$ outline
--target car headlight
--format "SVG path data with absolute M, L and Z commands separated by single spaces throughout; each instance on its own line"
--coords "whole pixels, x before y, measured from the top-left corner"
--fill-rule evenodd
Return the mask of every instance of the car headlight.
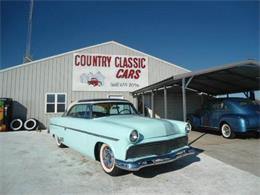
M 185 127 L 186 134 L 187 133 L 189 133 L 190 132 L 192 128 L 190 123 L 187 123 Z
M 133 130 L 130 134 L 129 138 L 132 143 L 136 143 L 139 139 L 139 134 L 137 130 Z

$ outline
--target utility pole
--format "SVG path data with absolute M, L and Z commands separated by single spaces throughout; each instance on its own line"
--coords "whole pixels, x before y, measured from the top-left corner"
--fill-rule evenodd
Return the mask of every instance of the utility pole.
M 28 22 L 27 40 L 26 41 L 26 51 L 24 59 L 24 63 L 30 62 L 32 61 L 31 50 L 31 43 L 32 27 L 32 21 L 33 11 L 33 7 L 34 1 L 32 0 L 30 0 L 30 6 Z

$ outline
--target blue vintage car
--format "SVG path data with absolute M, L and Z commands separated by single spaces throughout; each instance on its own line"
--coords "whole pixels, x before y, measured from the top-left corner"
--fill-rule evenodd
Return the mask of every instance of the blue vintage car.
M 189 114 L 187 117 L 187 121 L 193 129 L 200 128 L 208 128 L 218 130 L 220 130 L 224 138 L 234 138 L 236 133 L 244 133 L 250 131 L 254 131 L 259 134 L 260 126 L 260 105 L 255 101 L 249 99 L 241 98 L 220 98 L 218 99 L 214 99 L 210 101 L 203 105 L 201 109 L 197 111 L 193 114 Z
M 51 118 L 49 125 L 49 131 L 56 141 L 56 144 L 60 147 L 66 145 L 82 153 L 91 157 L 96 160 L 100 161 L 101 165 L 105 172 L 111 175 L 118 175 L 123 170 L 136 171 L 144 167 L 171 162 L 181 157 L 192 154 L 193 152 L 188 145 L 188 139 L 189 125 L 185 122 L 171 120 L 153 119 L 139 116 L 136 110 L 132 104 L 126 100 L 110 99 L 96 99 L 94 100 L 82 100 L 72 104 L 62 117 Z

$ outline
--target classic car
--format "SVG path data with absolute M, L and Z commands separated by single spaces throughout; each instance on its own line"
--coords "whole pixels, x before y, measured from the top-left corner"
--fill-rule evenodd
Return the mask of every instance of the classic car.
M 243 98 L 217 98 L 204 104 L 201 109 L 197 110 L 194 114 L 189 114 L 187 117 L 187 121 L 190 125 L 192 129 L 207 128 L 215 130 L 220 130 L 223 137 L 226 138 L 234 138 L 237 133 L 243 133 L 253 131 L 258 134 L 260 129 L 260 105 L 255 101 L 249 99 Z
M 92 79 L 88 81 L 88 82 L 89 85 L 93 85 L 95 87 L 96 86 L 100 86 L 101 84 L 101 83 L 98 79 L 94 78 L 90 78 Z
M 126 100 L 112 99 L 96 99 L 92 100 L 81 100 L 71 104 L 63 116 L 50 119 L 49 126 L 49 132 L 55 138 L 57 146 L 61 147 L 65 145 L 78 151 L 85 155 L 87 155 L 94 159 L 99 161 L 105 172 L 111 175 L 118 175 L 122 170 L 137 171 L 144 167 L 171 162 L 181 157 L 193 154 L 193 150 L 188 145 L 188 134 L 190 130 L 186 122 L 162 119 L 153 119 L 140 116 L 132 104 Z

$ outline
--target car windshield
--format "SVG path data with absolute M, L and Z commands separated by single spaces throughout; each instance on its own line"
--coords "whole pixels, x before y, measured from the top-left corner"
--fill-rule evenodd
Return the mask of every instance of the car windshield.
M 119 115 L 136 115 L 137 113 L 137 112 L 133 105 L 129 103 L 121 102 L 110 102 L 106 103 L 101 103 L 93 104 L 92 109 L 92 117 L 95 118 L 106 116 Z

